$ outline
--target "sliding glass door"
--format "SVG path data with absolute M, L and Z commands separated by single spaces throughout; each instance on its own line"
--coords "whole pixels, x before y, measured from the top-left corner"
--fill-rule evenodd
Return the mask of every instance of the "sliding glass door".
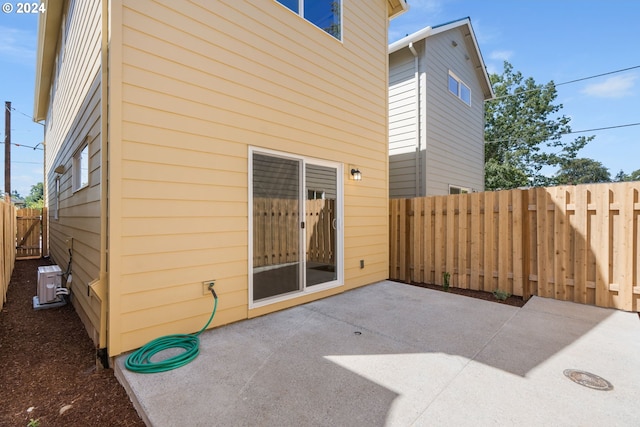
M 251 229 L 252 247 L 250 296 L 252 303 L 270 302 L 301 293 L 310 292 L 316 289 L 339 284 L 340 280 L 340 263 L 341 185 L 340 165 L 288 155 L 253 151 L 251 155 L 251 214 L 252 220 Z
M 308 164 L 305 169 L 305 215 L 306 219 L 305 230 L 305 266 L 306 286 L 312 286 L 332 281 L 337 279 L 336 260 L 336 247 L 337 219 L 336 215 L 337 191 L 337 169 L 332 167 Z

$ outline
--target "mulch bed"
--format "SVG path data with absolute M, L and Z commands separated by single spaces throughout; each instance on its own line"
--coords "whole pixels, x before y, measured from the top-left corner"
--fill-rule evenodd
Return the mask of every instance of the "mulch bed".
M 410 285 L 431 289 L 474 298 L 512 306 L 521 307 L 525 305 L 526 301 L 524 301 L 522 297 L 516 296 L 510 296 L 505 300 L 499 300 L 493 293 L 489 292 L 469 289 L 465 289 L 450 287 L 445 291 L 443 287 L 435 284 L 418 283 L 412 282 Z
M 16 261 L 7 296 L 7 302 L 0 313 L 0 426 L 26 426 L 30 423 L 35 426 L 144 426 L 124 390 L 115 377 L 112 369 L 96 369 L 96 350 L 77 314 L 70 303 L 62 307 L 39 310 L 33 310 L 32 299 L 36 292 L 38 266 L 50 264 L 46 259 Z

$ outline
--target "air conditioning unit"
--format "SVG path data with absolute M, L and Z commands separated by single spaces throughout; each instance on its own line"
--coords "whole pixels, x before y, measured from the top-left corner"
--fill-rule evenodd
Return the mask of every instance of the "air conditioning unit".
M 48 266 L 41 266 L 38 268 L 37 285 L 37 295 L 33 299 L 33 303 L 34 309 L 45 308 L 50 308 L 60 306 L 66 304 L 63 295 L 68 294 L 68 290 L 61 285 L 62 277 L 62 272 L 59 266 L 55 265 Z

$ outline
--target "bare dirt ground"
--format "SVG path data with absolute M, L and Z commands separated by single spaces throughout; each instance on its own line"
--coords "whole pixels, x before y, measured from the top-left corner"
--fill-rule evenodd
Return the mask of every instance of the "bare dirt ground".
M 57 308 L 33 310 L 32 299 L 36 294 L 37 266 L 50 264 L 47 260 L 17 261 L 8 291 L 6 304 L 0 314 L 0 426 L 144 426 L 124 390 L 115 378 L 112 369 L 96 370 L 96 350 L 85 329 L 71 304 Z

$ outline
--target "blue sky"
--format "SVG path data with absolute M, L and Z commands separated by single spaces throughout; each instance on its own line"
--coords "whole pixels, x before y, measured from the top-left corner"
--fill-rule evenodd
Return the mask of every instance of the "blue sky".
M 391 22 L 389 36 L 390 43 L 427 26 L 432 26 L 470 16 L 488 71 L 501 73 L 503 60 L 507 60 L 526 77 L 532 77 L 539 83 L 555 82 L 560 83 L 640 65 L 639 26 L 640 0 L 409 0 L 411 10 Z M 29 119 L 32 113 L 37 23 L 37 15 L 20 15 L 0 13 L 0 102 L 12 101 L 12 142 L 34 147 L 43 140 L 43 127 Z M 575 131 L 630 124 L 640 122 L 640 67 L 636 69 L 558 87 L 557 103 L 564 104 L 561 113 L 571 118 L 571 127 Z M 627 173 L 640 168 L 640 125 L 622 128 L 564 136 L 570 140 L 580 135 L 597 135 L 579 155 L 601 161 L 613 176 L 621 169 Z M 12 146 L 12 187 L 25 197 L 32 186 L 42 180 L 43 151 Z M 0 141 L 5 142 L 4 115 L 0 121 Z M 0 190 L 4 190 L 4 173 L 0 177 Z M 1 146 L 0 159 L 4 163 L 4 145 Z
M 32 121 L 35 61 L 36 40 L 38 15 L 8 13 L 0 12 L 0 102 L 2 106 L 2 115 L 0 121 L 0 160 L 4 166 L 5 118 L 4 113 L 5 101 L 10 101 L 15 109 L 11 115 L 11 137 L 12 143 L 35 146 L 44 140 L 43 126 Z M 17 190 L 23 197 L 29 194 L 32 185 L 43 180 L 43 151 L 30 148 L 11 146 L 11 163 L 12 169 L 11 178 L 12 190 Z M 4 171 L 0 178 L 0 191 L 4 193 Z

